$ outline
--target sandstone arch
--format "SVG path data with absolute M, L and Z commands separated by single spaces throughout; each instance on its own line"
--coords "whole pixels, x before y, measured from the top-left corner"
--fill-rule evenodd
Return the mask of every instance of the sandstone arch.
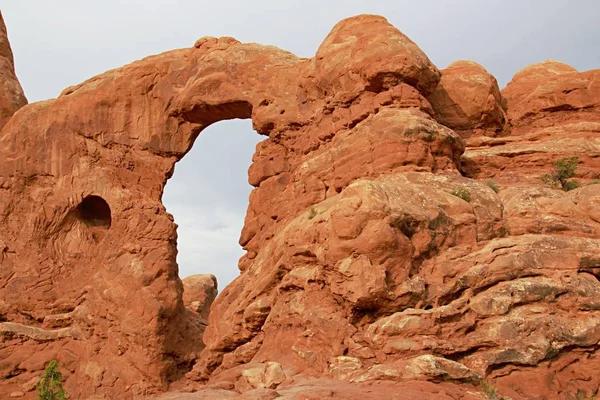
M 443 123 L 427 99 L 435 90 L 441 74 L 413 42 L 378 16 L 358 16 L 338 23 L 311 60 L 272 47 L 241 43 L 231 38 L 202 38 L 193 47 L 146 58 L 67 89 L 56 99 L 25 106 L 12 116 L 0 133 L 0 312 L 4 334 L 2 374 L 11 378 L 4 387 L 23 384 L 42 370 L 40 355 L 59 359 L 66 371 L 68 391 L 75 397 L 97 394 L 121 398 L 158 393 L 185 374 L 191 381 L 227 381 L 223 376 L 253 387 L 278 385 L 287 377 L 327 376 L 349 382 L 394 379 L 451 380 L 443 386 L 458 392 L 454 384 L 478 382 L 482 376 L 519 364 L 541 365 L 558 374 L 552 362 L 566 350 L 587 355 L 579 372 L 597 368 L 599 283 L 593 279 L 594 267 L 579 275 L 581 265 L 594 265 L 599 242 L 593 235 L 600 229 L 591 216 L 598 190 L 593 187 L 578 191 L 571 200 L 564 193 L 530 204 L 532 222 L 513 237 L 504 230 L 504 208 L 514 191 L 497 195 L 488 185 L 459 175 L 466 141 Z M 175 225 L 160 201 L 165 183 L 202 130 L 220 119 L 251 118 L 255 131 L 269 137 L 258 147 L 248 177 L 253 189 L 240 241 L 247 253 L 240 262 L 241 276 L 217 298 L 207 327 L 183 306 L 181 282 L 177 275 Z M 91 192 L 111 205 L 110 229 L 89 253 L 65 251 L 54 245 L 70 211 Z M 471 141 L 472 178 L 493 154 L 484 147 L 492 145 L 502 158 L 507 151 L 501 139 L 475 137 Z M 589 238 L 561 225 L 560 233 L 537 213 L 543 206 L 555 213 L 566 211 L 586 221 L 580 228 Z M 504 185 L 538 182 L 530 176 L 517 180 L 503 170 L 498 175 Z M 595 165 L 599 148 L 590 140 L 584 167 Z M 515 152 L 507 169 L 518 167 L 529 155 Z M 551 320 L 534 308 L 540 304 L 556 312 Z M 458 188 L 470 192 L 470 202 L 451 193 Z M 505 95 L 529 91 L 517 83 Z M 580 376 L 577 382 L 598 383 L 597 377 Z M 482 92 L 493 90 L 492 102 L 501 101 L 491 83 Z M 543 162 L 527 164 L 538 176 Z M 564 151 L 560 144 L 535 151 Z M 580 310 L 587 312 L 585 322 L 576 322 Z M 595 116 L 598 102 L 584 108 Z M 474 120 L 488 114 L 483 110 L 474 110 Z M 473 119 L 467 117 L 464 128 L 470 130 Z M 596 83 L 596 72 L 583 77 Z M 77 235 L 67 239 L 77 248 Z M 569 371 L 555 380 L 563 383 Z M 544 106 L 543 113 L 557 111 Z
M 163 187 L 177 160 L 184 156 L 201 130 L 217 120 L 251 117 L 256 131 L 271 138 L 260 146 L 249 173 L 251 183 L 257 187 L 252 196 L 241 242 L 249 253 L 241 265 L 242 270 L 249 268 L 265 240 L 273 235 L 274 226 L 283 223 L 304 208 L 333 194 L 326 186 L 345 186 L 334 177 L 293 177 L 304 154 L 330 142 L 334 135 L 377 112 L 377 102 L 366 108 L 358 105 L 363 97 L 371 102 L 378 93 L 364 89 L 372 83 L 371 75 L 355 75 L 340 81 L 340 67 L 322 69 L 328 57 L 349 57 L 349 53 L 328 54 L 325 47 L 316 60 L 302 59 L 273 47 L 240 43 L 230 38 L 203 38 L 191 49 L 178 50 L 147 58 L 66 89 L 57 99 L 29 105 L 9 120 L 0 138 L 0 151 L 5 161 L 1 180 L 11 195 L 3 198 L 5 214 L 2 239 L 10 251 L 3 265 L 20 266 L 15 276 L 39 276 L 28 284 L 14 280 L 4 290 L 30 285 L 54 277 L 53 292 L 74 316 L 71 324 L 85 333 L 79 340 L 65 344 L 73 355 L 73 376 L 90 382 L 71 389 L 85 394 L 101 383 L 105 391 L 140 393 L 145 387 L 160 388 L 202 351 L 202 328 L 186 313 L 181 300 L 181 284 L 176 274 L 174 226 L 160 201 Z M 104 261 L 83 256 L 76 261 L 84 265 L 107 265 L 103 268 L 79 269 L 77 273 L 57 274 L 63 261 L 44 257 L 44 237 L 71 206 L 75 192 L 97 193 L 112 206 L 111 228 L 94 255 Z M 401 81 L 420 82 L 425 72 L 427 89 L 439 74 L 415 45 L 399 55 L 395 49 L 392 56 L 419 60 L 417 69 L 380 62 L 380 72 L 399 90 L 382 101 L 394 108 L 406 104 L 417 111 L 427 103 L 417 90 Z M 461 148 L 442 140 L 435 148 L 425 145 L 414 156 L 423 169 L 455 168 Z M 54 315 L 56 308 L 45 294 L 33 291 L 30 297 L 10 303 L 6 318 L 18 319 L 16 310 L 36 309 L 41 316 Z M 365 37 L 366 43 L 379 40 L 408 41 L 406 37 L 386 23 L 382 17 L 361 17 L 376 22 L 381 29 Z M 360 41 L 356 46 L 366 59 L 382 56 Z M 349 34 L 348 22 L 337 26 L 331 41 Z M 100 317 L 111 322 L 111 330 L 101 324 L 92 327 L 88 321 Z M 376 169 L 406 165 L 391 160 Z M 346 103 L 341 112 L 331 113 L 341 100 Z M 38 239 L 35 246 L 25 245 L 25 237 Z M 107 308 L 105 304 L 122 304 L 128 307 Z M 129 369 L 131 377 L 115 372 Z M 403 121 L 389 112 L 387 118 Z M 90 368 L 98 373 L 88 377 Z

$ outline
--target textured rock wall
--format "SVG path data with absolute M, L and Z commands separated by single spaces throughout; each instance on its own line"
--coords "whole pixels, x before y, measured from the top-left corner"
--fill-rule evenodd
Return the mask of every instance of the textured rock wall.
M 7 35 L 7 30 L 1 12 L 0 13 L 0 131 L 11 116 L 20 108 L 27 104 L 27 101 L 15 73 L 13 55 Z
M 420 398 L 483 398 L 482 379 L 513 399 L 554 398 L 599 387 L 597 350 L 600 339 L 599 185 L 588 185 L 567 193 L 545 187 L 539 178 L 558 157 L 579 155 L 578 177 L 584 184 L 593 180 L 599 168 L 597 71 L 581 73 L 561 64 L 544 63 L 519 72 L 504 91 L 481 65 L 461 61 L 440 72 L 411 40 L 378 16 L 358 16 L 338 23 L 311 59 L 302 59 L 275 47 L 241 43 L 231 38 L 202 38 L 190 49 L 177 50 L 141 60 L 67 89 L 56 99 L 24 106 L 0 132 L 0 368 L 2 393 L 29 389 L 47 361 L 56 357 L 65 370 L 67 390 L 75 397 L 130 398 L 185 386 L 200 391 L 190 395 L 172 393 L 169 398 L 237 398 L 242 391 L 247 398 L 321 398 L 325 396 L 363 399 L 398 392 Z M 253 189 L 239 243 L 248 251 L 239 264 L 241 275 L 214 300 L 206 328 L 204 301 L 209 305 L 215 289 L 209 277 L 179 281 L 176 262 L 176 226 L 160 201 L 166 181 L 203 129 L 218 120 L 250 117 L 257 132 L 268 137 L 257 146 L 248 177 Z

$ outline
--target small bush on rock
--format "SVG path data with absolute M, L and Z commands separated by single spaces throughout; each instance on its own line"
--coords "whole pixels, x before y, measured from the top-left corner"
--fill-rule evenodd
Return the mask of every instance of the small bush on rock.
M 488 180 L 487 185 L 496 193 L 498 193 L 500 190 L 496 184 L 491 180 Z
M 571 181 L 564 182 L 566 183 L 562 186 L 563 188 L 563 190 L 568 191 L 578 188 L 580 186 L 579 182 L 575 180 L 571 180 Z
M 464 200 L 465 201 L 470 202 L 471 200 L 471 198 L 469 192 L 465 189 L 459 188 L 451 191 L 450 194 L 451 194 Z
M 507 398 L 499 394 L 495 386 L 492 385 L 492 384 L 485 381 L 481 381 L 481 386 L 487 398 L 491 400 L 508 400 Z
M 570 394 L 567 395 L 566 399 L 571 400 L 596 400 L 600 388 L 599 388 L 592 392 L 593 393 L 588 393 L 588 391 L 582 389 L 578 389 L 574 395 Z
M 570 180 L 568 179 L 574 176 L 579 161 L 578 157 L 565 157 L 553 162 L 554 170 L 551 174 L 543 174 L 540 178 L 544 183 L 552 187 L 559 187 L 566 191 L 572 190 L 580 186 L 577 180 Z
M 58 362 L 55 360 L 51 360 L 47 365 L 44 373 L 37 385 L 38 393 L 38 400 L 68 400 L 62 385 L 62 375 L 58 369 Z

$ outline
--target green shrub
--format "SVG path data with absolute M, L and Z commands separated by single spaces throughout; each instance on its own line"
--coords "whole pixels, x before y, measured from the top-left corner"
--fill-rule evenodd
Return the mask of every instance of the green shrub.
M 308 219 L 310 220 L 314 218 L 317 214 L 317 211 L 315 207 L 313 206 L 312 205 L 309 209 Z
M 596 400 L 597 398 L 598 392 L 600 388 L 599 388 L 590 393 L 589 392 L 582 389 L 578 389 L 575 394 L 576 395 L 568 394 L 565 398 L 565 399 L 572 400 Z
M 497 389 L 491 384 L 485 381 L 481 381 L 481 386 L 487 398 L 495 400 L 496 398 L 497 400 Z
M 562 186 L 565 191 L 569 191 L 577 188 L 580 186 L 579 182 L 576 180 L 569 180 L 571 181 L 566 181 L 563 186 Z
M 487 398 L 491 400 L 509 400 L 503 396 L 499 394 L 495 386 L 492 385 L 492 384 L 485 381 L 481 381 L 480 383 L 483 390 Z
M 450 194 L 451 194 L 462 199 L 467 202 L 470 202 L 471 200 L 470 194 L 469 193 L 466 189 L 460 188 L 459 188 L 451 191 Z
M 488 179 L 487 184 L 495 193 L 498 193 L 500 190 L 496 184 L 491 180 L 489 180 Z
M 587 184 L 589 185 L 600 184 L 600 179 L 595 179 L 591 181 Z
M 559 187 L 566 191 L 572 190 L 578 187 L 579 183 L 575 180 L 568 180 L 574 176 L 579 160 L 575 155 L 574 157 L 565 157 L 553 162 L 554 170 L 551 174 L 543 174 L 540 178 L 544 183 L 552 187 Z
M 449 135 L 445 137 L 445 139 L 448 143 L 453 144 L 457 143 L 456 142 L 456 138 L 452 136 Z
M 67 400 L 67 398 L 61 382 L 62 378 L 62 375 L 58 369 L 58 363 L 56 360 L 52 360 L 46 366 L 44 374 L 37 385 L 38 393 L 38 400 Z

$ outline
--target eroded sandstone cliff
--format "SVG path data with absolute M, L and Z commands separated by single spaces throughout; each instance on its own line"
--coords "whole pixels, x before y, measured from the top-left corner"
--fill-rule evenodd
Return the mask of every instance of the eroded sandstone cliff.
M 241 43 L 231 38 L 202 38 L 192 47 L 147 58 L 66 89 L 57 99 L 25 105 L 8 101 L 19 93 L 11 62 L 2 68 L 13 89 L 1 102 L 14 105 L 0 134 L 0 360 L 0 393 L 24 392 L 25 397 L 49 360 L 58 359 L 66 377 L 66 388 L 73 398 L 130 398 L 172 391 L 161 398 L 206 398 L 483 399 L 491 389 L 514 399 L 558 399 L 582 391 L 590 394 L 600 386 L 598 346 L 600 341 L 600 184 L 591 184 L 600 170 L 600 71 L 579 72 L 563 64 L 547 62 L 525 68 L 501 92 L 494 77 L 476 62 L 460 61 L 439 72 L 419 47 L 380 16 L 362 15 L 338 23 L 310 60 L 273 47 Z M 160 201 L 165 183 L 202 130 L 214 122 L 233 118 L 251 118 L 255 130 L 266 138 L 257 147 L 248 176 L 253 189 L 240 241 L 247 253 L 239 262 L 240 276 L 221 292 L 205 319 L 216 286 L 209 276 L 181 282 L 177 275 L 176 226 Z M 577 177 L 583 186 L 568 192 L 546 187 L 538 177 L 551 170 L 554 160 L 578 156 Z
M 27 102 L 22 89 L 16 75 L 14 65 L 13 55 L 8 38 L 6 27 L 0 11 L 0 131 L 11 116 L 20 108 L 24 106 Z

